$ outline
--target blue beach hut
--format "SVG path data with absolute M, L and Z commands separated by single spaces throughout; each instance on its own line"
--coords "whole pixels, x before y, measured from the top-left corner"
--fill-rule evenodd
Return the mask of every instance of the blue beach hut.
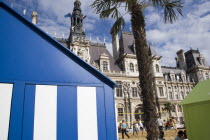
M 116 140 L 116 130 L 113 89 L 116 85 L 115 83 L 78 57 L 36 26 L 17 13 L 12 9 L 2 2 L 0 2 L 0 139 L 3 140 Z

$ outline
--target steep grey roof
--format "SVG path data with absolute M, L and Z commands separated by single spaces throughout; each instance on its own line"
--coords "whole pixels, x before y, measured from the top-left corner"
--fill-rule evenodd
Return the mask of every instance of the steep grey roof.
M 120 41 L 119 39 L 120 50 L 120 54 L 126 53 L 129 54 L 134 54 L 133 47 L 134 39 L 133 35 L 129 32 L 122 31 Z
M 194 65 L 201 65 L 208 66 L 208 64 L 205 60 L 204 63 L 199 60 L 200 57 L 203 57 L 198 50 L 194 50 L 192 49 L 188 51 L 185 53 L 185 54 L 187 65 L 188 68 L 192 67 Z
M 67 48 L 68 48 L 68 39 L 60 38 L 53 38 L 55 39 L 60 43 Z
M 115 62 L 113 58 L 105 46 L 104 44 L 102 47 L 102 44 L 97 45 L 97 43 L 90 43 L 90 51 L 91 61 L 93 61 L 97 63 L 98 64 L 99 64 L 99 60 L 102 53 L 103 54 L 105 53 L 107 56 L 108 54 L 110 66 L 110 70 L 116 71 L 119 72 L 122 70 L 115 64 Z
M 104 43 L 89 42 L 90 48 L 90 54 L 91 60 L 89 61 L 92 61 L 96 63 L 97 64 L 99 64 L 99 61 L 101 54 L 105 54 L 108 55 L 109 59 L 110 66 L 110 70 L 117 71 L 115 72 L 120 72 L 121 70 L 115 63 L 115 62 L 112 56 L 108 50 L 107 49 Z M 61 44 L 67 48 L 68 48 L 68 39 L 62 39 L 56 38 L 56 40 L 58 40 Z
M 149 55 L 152 56 L 158 56 L 158 55 L 152 45 L 149 45 L 149 49 L 148 52 L 149 50 Z
M 173 67 L 161 66 L 162 70 L 163 73 L 166 74 L 170 73 L 172 71 L 176 74 L 180 74 L 182 72 L 186 73 L 185 72 L 185 71 L 176 67 Z

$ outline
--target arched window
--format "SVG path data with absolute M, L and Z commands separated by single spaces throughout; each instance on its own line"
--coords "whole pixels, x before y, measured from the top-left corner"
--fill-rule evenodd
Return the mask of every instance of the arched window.
M 134 72 L 134 67 L 133 63 L 130 63 L 130 71 L 133 72 Z
M 159 66 L 160 65 L 156 64 L 156 72 L 159 72 Z
M 103 70 L 108 70 L 108 63 L 105 61 L 103 61 Z

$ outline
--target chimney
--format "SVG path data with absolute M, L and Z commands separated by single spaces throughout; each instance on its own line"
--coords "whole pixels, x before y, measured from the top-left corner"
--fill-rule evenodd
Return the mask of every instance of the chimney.
M 112 35 L 112 41 L 113 55 L 114 58 L 116 61 L 119 56 L 119 38 L 117 33 L 116 35 Z
M 186 70 L 187 69 L 186 60 L 184 52 L 184 50 L 180 49 L 182 50 L 180 50 L 176 53 L 177 55 L 176 62 L 177 60 L 177 66 L 182 69 Z
M 38 22 L 38 13 L 35 11 L 33 11 L 32 14 L 32 22 L 33 24 L 37 24 Z

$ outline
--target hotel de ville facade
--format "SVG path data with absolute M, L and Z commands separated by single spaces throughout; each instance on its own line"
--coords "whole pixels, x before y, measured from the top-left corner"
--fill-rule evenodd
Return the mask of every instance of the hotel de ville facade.
M 69 49 L 85 61 L 100 71 L 114 81 L 120 86 L 115 89 L 114 99 L 115 98 L 117 122 L 124 120 L 130 124 L 138 119 L 144 120 L 144 115 L 142 111 L 142 103 L 139 94 L 141 90 L 139 87 L 137 60 L 135 50 L 135 43 L 134 38 L 131 32 L 122 31 L 119 36 L 112 36 L 113 54 L 112 56 L 104 44 L 85 39 L 85 31 L 83 25 L 84 16 L 83 16 L 81 8 L 81 2 L 77 0 L 74 3 L 74 8 L 70 18 L 71 18 L 71 25 L 69 39 L 61 38 L 56 38 L 59 42 Z M 185 52 L 184 50 L 176 50 L 177 57 L 175 58 L 176 62 L 176 67 L 162 66 L 161 61 L 162 57 L 158 55 L 152 45 L 149 45 L 148 50 L 152 60 L 151 66 L 151 70 L 153 77 L 154 93 L 158 99 L 159 103 L 157 109 L 163 120 L 167 120 L 169 117 L 169 113 L 164 108 L 164 104 L 168 102 L 172 103 L 174 107 L 170 114 L 177 120 L 180 125 L 184 124 L 182 106 L 178 105 L 189 93 L 197 83 L 210 78 L 210 68 L 204 56 L 197 50 L 191 49 Z M 32 21 L 35 25 L 37 22 L 37 12 L 32 12 Z

